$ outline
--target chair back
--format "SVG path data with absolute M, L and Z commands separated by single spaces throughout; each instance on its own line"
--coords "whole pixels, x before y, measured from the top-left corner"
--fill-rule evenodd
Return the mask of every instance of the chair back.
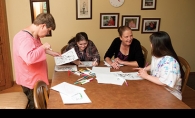
M 48 87 L 45 82 L 44 82 L 40 80 L 38 81 L 37 81 L 34 87 L 33 96 L 34 94 L 34 100 L 35 108 L 38 109 L 47 109 L 48 98 L 49 96 L 48 91 Z
M 66 44 L 61 50 L 61 54 L 63 54 L 67 46 Z
M 148 52 L 146 48 L 145 47 L 141 45 L 142 51 L 144 55 L 145 60 L 145 64 L 146 64 Z
M 190 71 L 190 65 L 189 64 L 183 57 L 179 56 L 178 57 L 178 58 L 184 71 L 184 78 L 181 79 L 185 79 L 184 80 L 182 84 L 181 92 L 183 93 L 187 82 L 189 77 Z

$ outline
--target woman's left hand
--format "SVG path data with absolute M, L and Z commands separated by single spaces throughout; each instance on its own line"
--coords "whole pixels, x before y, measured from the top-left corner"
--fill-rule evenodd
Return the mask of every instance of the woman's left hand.
M 122 64 L 123 66 L 124 62 L 125 61 L 120 60 L 118 57 L 113 60 L 119 64 Z
M 46 52 L 48 54 L 54 57 L 59 56 L 61 56 L 61 54 L 57 52 L 47 49 Z
M 98 64 L 97 60 L 96 62 L 95 60 L 92 64 L 93 66 L 97 66 Z
M 138 76 L 140 76 L 140 77 L 145 79 L 148 75 L 147 71 L 143 68 L 140 68 L 138 72 Z

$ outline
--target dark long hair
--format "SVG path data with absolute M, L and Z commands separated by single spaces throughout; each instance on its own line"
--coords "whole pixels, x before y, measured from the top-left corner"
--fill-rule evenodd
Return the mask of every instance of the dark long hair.
M 160 57 L 167 56 L 165 55 L 171 56 L 176 59 L 180 66 L 180 70 L 182 81 L 182 85 L 183 83 L 184 72 L 179 60 L 177 55 L 172 45 L 171 39 L 168 33 L 164 31 L 158 31 L 160 32 L 155 32 L 152 34 L 151 34 L 149 38 L 150 38 L 150 41 L 152 45 L 151 55 L 152 55 L 156 57 Z
M 71 38 L 68 42 L 68 44 L 72 43 L 73 41 L 76 45 L 77 42 L 84 40 L 89 41 L 88 36 L 85 32 L 81 32 L 77 33 L 75 37 Z

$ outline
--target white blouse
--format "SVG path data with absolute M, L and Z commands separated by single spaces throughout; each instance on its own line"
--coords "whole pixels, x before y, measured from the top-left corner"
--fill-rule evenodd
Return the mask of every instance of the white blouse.
M 182 100 L 182 97 L 180 89 L 181 89 L 181 77 L 180 68 L 179 64 L 176 59 L 170 56 L 166 56 L 159 58 L 155 58 L 157 57 L 152 56 L 151 69 L 151 75 L 157 77 L 158 77 L 161 82 L 167 85 L 165 88 L 169 91 L 175 96 L 179 99 Z

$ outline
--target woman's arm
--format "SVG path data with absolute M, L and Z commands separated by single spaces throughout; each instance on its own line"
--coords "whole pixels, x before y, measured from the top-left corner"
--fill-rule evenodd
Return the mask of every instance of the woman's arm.
M 147 73 L 146 69 L 147 69 L 150 67 L 143 69 L 145 68 L 143 68 L 138 71 L 138 75 L 142 78 L 150 81 L 156 84 L 166 86 L 164 83 L 162 83 L 158 77 L 152 76 Z
M 104 61 L 106 57 L 109 57 L 111 59 L 115 54 L 119 52 L 121 41 L 119 37 L 117 38 L 115 38 L 106 52 L 104 56 Z

